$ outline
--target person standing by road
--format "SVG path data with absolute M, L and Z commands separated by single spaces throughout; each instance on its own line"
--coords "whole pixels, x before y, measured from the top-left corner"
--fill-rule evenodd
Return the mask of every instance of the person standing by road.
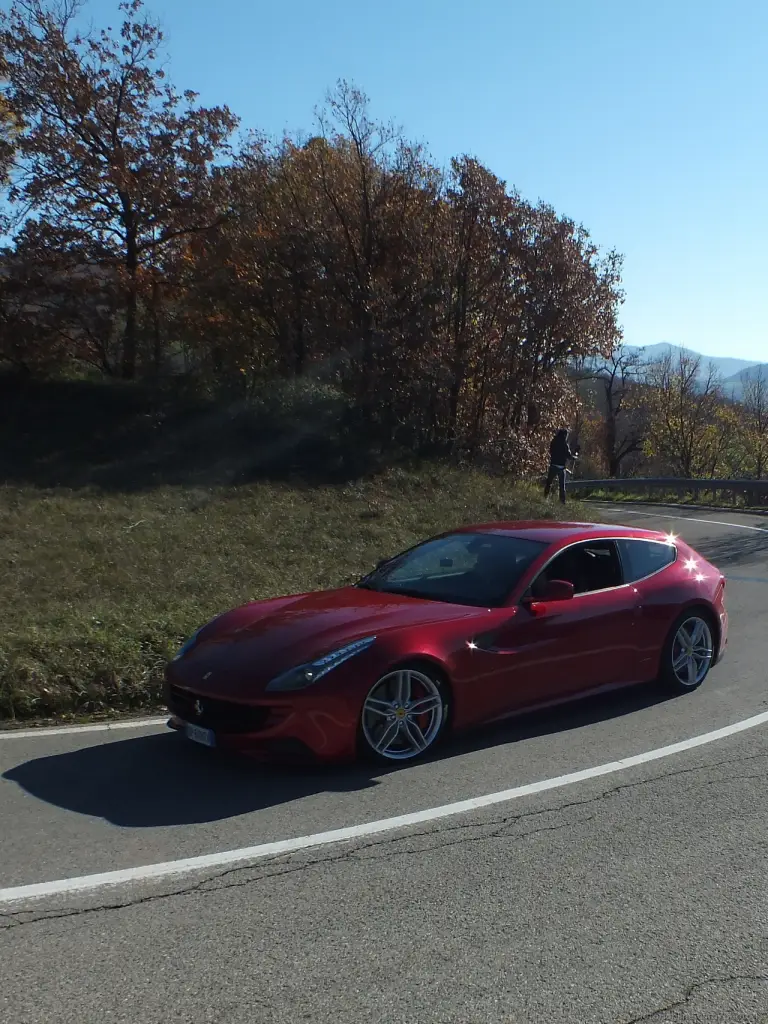
M 545 498 L 549 495 L 552 485 L 557 477 L 559 485 L 559 496 L 561 503 L 566 503 L 566 470 L 567 460 L 577 458 L 576 454 L 571 450 L 569 443 L 569 430 L 563 427 L 556 432 L 550 444 L 550 462 L 544 490 Z

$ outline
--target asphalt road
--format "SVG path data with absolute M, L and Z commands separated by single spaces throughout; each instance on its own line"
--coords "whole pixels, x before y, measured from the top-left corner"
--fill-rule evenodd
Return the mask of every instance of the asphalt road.
M 145 866 L 352 826 L 505 790 L 630 757 L 750 718 L 768 710 L 768 518 L 698 511 L 673 520 L 671 509 L 645 510 L 654 516 L 606 513 L 605 518 L 672 529 L 726 571 L 731 631 L 728 657 L 693 695 L 663 701 L 652 687 L 494 728 L 455 743 L 430 763 L 380 774 L 353 767 L 310 772 L 264 769 L 221 758 L 159 728 L 0 739 L 0 889 L 134 868 L 137 881 L 0 904 L 0 1020 L 9 1024 L 127 1022 L 375 1024 L 626 1024 L 649 1020 L 661 1024 L 768 1022 L 768 723 L 633 767 L 411 827 L 237 865 L 148 880 L 140 874 Z

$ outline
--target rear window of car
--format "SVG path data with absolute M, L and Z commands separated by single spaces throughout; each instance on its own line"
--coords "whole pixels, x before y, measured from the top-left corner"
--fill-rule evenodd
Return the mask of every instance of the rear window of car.
M 624 570 L 625 582 L 635 582 L 651 576 L 674 562 L 677 557 L 677 550 L 674 544 L 664 541 L 625 538 L 618 541 Z

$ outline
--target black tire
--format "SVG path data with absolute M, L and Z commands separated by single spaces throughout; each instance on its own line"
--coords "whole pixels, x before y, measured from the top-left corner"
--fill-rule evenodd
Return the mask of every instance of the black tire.
M 437 672 L 421 664 L 408 664 L 395 667 L 379 678 L 370 689 L 361 708 L 358 729 L 358 745 L 362 758 L 380 764 L 407 764 L 423 759 L 436 748 L 444 734 L 449 720 L 449 689 Z
M 660 665 L 659 680 L 666 688 L 677 694 L 687 693 L 699 688 L 707 677 L 716 657 L 717 633 L 712 615 L 705 608 L 695 607 L 678 616 L 669 632 L 663 648 Z

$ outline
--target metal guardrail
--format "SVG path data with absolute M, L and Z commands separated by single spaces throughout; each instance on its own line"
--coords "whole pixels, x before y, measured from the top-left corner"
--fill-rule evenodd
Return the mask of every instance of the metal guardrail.
M 755 506 L 768 504 L 768 479 L 759 479 L 645 478 L 582 479 L 571 477 L 568 483 L 569 490 L 580 490 L 585 496 L 591 492 L 600 491 L 617 491 L 627 493 L 651 494 L 661 492 L 683 495 L 690 494 L 697 500 L 704 495 L 711 495 L 716 500 L 718 494 L 730 496 L 732 503 L 736 504 L 739 495 L 743 495 L 748 505 Z

